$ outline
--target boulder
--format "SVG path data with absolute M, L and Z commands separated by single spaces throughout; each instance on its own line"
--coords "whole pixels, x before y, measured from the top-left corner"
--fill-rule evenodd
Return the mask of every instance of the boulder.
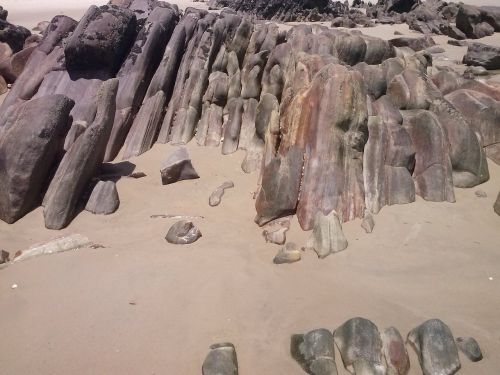
M 69 128 L 70 112 L 75 103 L 63 95 L 53 95 L 31 100 L 12 107 L 2 117 L 0 121 L 0 184 L 2 188 L 0 192 L 0 219 L 8 223 L 12 223 L 19 219 L 40 203 L 41 199 L 49 181 L 50 174 L 62 156 L 64 139 Z
M 94 214 L 107 215 L 114 213 L 118 209 L 120 202 L 115 182 L 111 181 L 99 181 L 94 188 L 88 201 L 85 208 L 88 211 Z
M 432 38 L 428 36 L 419 37 L 418 38 L 412 37 L 401 37 L 390 39 L 389 42 L 392 46 L 397 47 L 408 47 L 416 51 L 420 51 L 430 47 L 435 46 L 435 42 Z
M 399 331 L 394 327 L 389 327 L 382 332 L 383 352 L 386 363 L 388 375 L 407 375 L 410 369 L 410 360 L 405 345 L 405 343 Z
M 11 48 L 14 53 L 19 51 L 23 49 L 24 43 L 27 38 L 31 35 L 31 32 L 27 29 L 21 26 L 17 26 L 12 24 L 5 20 L 0 18 L 0 42 L 7 43 Z
M 471 337 L 458 337 L 456 340 L 457 346 L 467 357 L 467 358 L 473 362 L 477 362 L 483 360 L 483 355 L 479 345 L 475 339 Z
M 210 346 L 210 351 L 204 361 L 202 367 L 202 375 L 238 375 L 238 366 L 237 357 L 234 345 L 230 343 L 222 343 Z
M 291 340 L 290 351 L 292 356 L 308 374 L 315 375 L 337 375 L 337 369 L 335 359 L 334 339 L 332 333 L 326 329 L 316 329 L 304 334 L 296 334 L 292 335 Z
M 352 373 L 359 373 L 354 371 L 354 367 L 357 361 L 360 368 L 369 366 L 380 368 L 382 365 L 382 341 L 378 329 L 374 323 L 364 318 L 357 317 L 347 321 L 341 326 L 334 331 L 334 341 L 340 352 L 344 366 L 348 370 Z
M 193 166 L 187 150 L 185 147 L 180 147 L 168 157 L 166 161 L 163 163 L 161 171 L 162 184 L 165 185 L 171 184 L 183 180 L 197 179 L 200 177 Z
M 467 51 L 463 59 L 463 63 L 467 65 L 481 66 L 488 70 L 493 70 L 500 69 L 500 47 L 475 42 L 469 44 Z
M 133 12 L 127 9 L 105 5 L 100 7 L 92 6 L 86 12 L 73 33 L 66 42 L 64 51 L 67 70 L 71 72 L 102 72 L 109 77 L 114 75 L 119 69 L 136 36 L 136 17 Z
M 86 187 L 102 163 L 106 146 L 110 135 L 116 106 L 115 102 L 118 85 L 117 79 L 112 79 L 103 83 L 96 98 L 97 106 L 97 113 L 94 121 L 76 141 L 64 156 L 44 197 L 44 217 L 46 227 L 50 229 L 61 229 L 67 226 L 73 218 L 76 212 L 77 206 Z
M 307 243 L 307 247 L 315 251 L 319 258 L 324 258 L 333 253 L 339 252 L 346 249 L 348 245 L 348 243 L 343 233 L 341 223 L 336 212 L 332 211 L 329 215 L 324 215 L 318 211 L 315 221 L 312 234 Z
M 471 5 L 460 4 L 456 18 L 456 27 L 460 30 L 469 38 L 476 39 L 491 35 L 495 32 L 495 28 L 490 23 L 486 21 L 485 13 L 479 8 Z M 488 17 L 489 21 L 494 23 L 494 17 Z
M 10 255 L 7 251 L 1 250 L 0 251 L 0 265 L 8 263 L 10 260 Z
M 209 199 L 209 205 L 212 207 L 218 206 L 221 202 L 222 197 L 224 194 L 226 189 L 234 188 L 234 183 L 231 181 L 226 181 L 218 187 L 215 190 L 211 195 Z
M 182 220 L 174 224 L 169 230 L 165 238 L 169 243 L 174 244 L 182 244 L 180 245 L 195 243 L 199 238 L 203 237 L 200 231 L 191 221 Z
M 274 258 L 273 261 L 274 264 L 285 264 L 294 263 L 301 260 L 301 252 L 297 248 L 295 243 L 287 243 L 277 254 Z
M 441 321 L 437 319 L 433 319 L 425 322 L 412 330 L 408 335 L 407 340 L 411 345 L 417 354 L 424 375 L 432 375 L 437 374 L 448 375 L 452 375 L 459 371 L 461 367 L 458 355 L 457 347 L 451 331 L 449 327 Z

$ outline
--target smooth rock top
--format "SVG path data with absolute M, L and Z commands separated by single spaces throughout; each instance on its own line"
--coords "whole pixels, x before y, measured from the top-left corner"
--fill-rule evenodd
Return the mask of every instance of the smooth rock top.
M 165 185 L 173 183 L 184 180 L 194 179 L 198 179 L 199 175 L 194 168 L 190 159 L 187 149 L 185 147 L 181 147 L 170 155 L 166 161 L 163 164 L 161 171 L 162 182 L 164 186 Z
M 211 349 L 203 363 L 202 368 L 202 375 L 238 375 L 238 366 L 237 357 L 234 345 L 230 343 L 223 343 L 221 344 L 215 344 L 210 347 Z

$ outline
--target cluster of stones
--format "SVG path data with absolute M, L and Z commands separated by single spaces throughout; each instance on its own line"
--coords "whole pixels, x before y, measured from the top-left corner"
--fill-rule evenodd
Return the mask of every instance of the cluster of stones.
M 376 325 L 368 319 L 358 317 L 349 320 L 332 332 L 327 329 L 316 329 L 306 333 L 292 335 L 290 349 L 292 357 L 298 362 L 305 372 L 311 375 L 338 375 L 335 355 L 335 345 L 339 350 L 344 367 L 353 375 L 386 375 L 407 375 L 410 369 L 410 361 L 404 340 L 396 327 L 390 327 L 380 333 Z M 406 342 L 416 351 L 423 374 L 430 375 L 452 375 L 457 373 L 461 367 L 458 351 L 462 351 L 467 358 L 473 362 L 480 361 L 483 357 L 480 347 L 473 337 L 459 337 L 455 340 L 450 328 L 439 319 L 431 319 L 416 327 L 408 333 Z M 238 363 L 234 345 L 229 343 L 212 345 L 202 367 L 202 375 L 238 375 Z
M 155 142 L 184 144 L 194 139 L 201 146 L 220 146 L 223 154 L 246 150 L 242 168 L 246 172 L 260 171 L 260 188 L 256 197 L 257 223 L 261 226 L 285 216 L 296 214 L 303 230 L 315 229 L 312 245 L 321 257 L 342 247 L 342 241 L 328 239 L 338 226 L 329 217 L 341 222 L 375 214 L 385 205 L 411 203 L 417 194 L 430 201 L 454 201 L 454 187 L 472 187 L 489 179 L 484 149 L 493 160 L 499 162 L 500 133 L 498 125 L 500 90 L 498 86 L 456 76 L 452 83 L 444 71 L 431 79 L 425 74 L 433 59 L 424 51 L 416 53 L 395 47 L 395 42 L 319 26 L 298 26 L 281 33 L 276 24 L 256 22 L 227 10 L 217 14 L 191 8 L 182 13 L 176 6 L 157 0 L 113 0 L 108 6 L 91 6 L 79 23 L 62 15 L 53 19 L 0 108 L 0 184 L 0 218 L 11 224 L 42 203 L 46 228 L 62 229 L 75 217 L 83 197 L 90 195 L 89 211 L 108 213 L 117 208 L 117 191 L 109 184 L 96 183 L 103 162 L 114 160 L 120 152 L 125 159 L 145 153 Z M 162 167 L 162 179 L 199 177 L 187 164 L 181 150 Z M 94 185 L 96 192 L 88 194 Z

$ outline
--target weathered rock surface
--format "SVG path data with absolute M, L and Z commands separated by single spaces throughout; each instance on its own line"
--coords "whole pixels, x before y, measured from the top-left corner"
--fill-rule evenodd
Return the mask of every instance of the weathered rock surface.
M 493 70 L 500 69 L 500 47 L 475 42 L 468 45 L 468 49 L 463 59 L 463 63 L 467 65 L 481 66 L 488 70 Z
M 442 374 L 443 375 L 454 375 L 461 367 L 456 344 L 450 328 L 440 320 L 436 319 L 432 319 L 425 322 L 415 328 L 408 334 L 407 341 L 411 344 L 418 356 L 421 367 L 424 375 Z
M 335 343 L 340 352 L 345 368 L 352 373 L 364 373 L 362 372 L 355 372 L 355 367 L 366 369 L 370 367 L 375 370 L 376 375 L 382 367 L 382 342 L 379 331 L 374 323 L 366 319 L 357 317 L 349 320 L 334 331 L 334 337 Z
M 108 215 L 114 213 L 118 209 L 120 202 L 115 182 L 111 181 L 99 181 L 94 188 L 88 201 L 85 208 L 86 210 L 95 214 Z
M 500 31 L 498 22 L 500 19 L 499 15 L 500 13 L 500 7 L 487 7 L 481 8 L 470 5 L 460 4 L 456 18 L 456 27 L 460 30 L 469 38 L 476 39 L 491 35 L 496 31 Z
M 24 43 L 27 38 L 31 35 L 31 32 L 27 29 L 21 26 L 14 25 L 8 22 L 4 19 L 0 18 L 0 41 L 8 44 L 11 48 L 13 52 L 17 52 L 23 49 Z
M 202 370 L 202 375 L 238 375 L 238 365 L 236 351 L 234 345 L 230 343 L 223 343 L 219 344 L 215 344 L 210 347 L 210 351 L 203 363 Z
M 97 113 L 94 121 L 76 141 L 64 156 L 51 182 L 43 201 L 45 225 L 50 229 L 61 229 L 67 226 L 73 218 L 76 212 L 77 206 L 83 192 L 103 161 L 105 150 L 113 123 L 113 119 L 116 107 L 115 103 L 118 84 L 117 79 L 112 79 L 103 83 L 96 99 L 97 105 Z
M 467 357 L 467 358 L 473 362 L 477 362 L 483 359 L 483 355 L 479 345 L 475 339 L 471 337 L 457 337 L 456 342 L 458 347 Z
M 194 243 L 200 238 L 202 237 L 200 230 L 190 221 L 183 220 L 176 223 L 170 228 L 165 238 L 169 243 L 174 244 L 181 244 L 181 245 Z
M 387 369 L 387 375 L 407 375 L 410 369 L 410 360 L 405 345 L 405 343 L 399 331 L 394 327 L 390 327 L 385 329 L 381 336 L 383 344 L 383 353 L 385 358 Z
M 324 215 L 320 212 L 317 214 L 311 237 L 308 241 L 307 247 L 315 251 L 319 258 L 324 258 L 332 253 L 335 253 L 347 249 L 348 243 L 343 233 L 340 220 L 336 212 L 332 211 L 329 215 Z
M 215 190 L 211 195 L 209 199 L 209 205 L 212 207 L 218 206 L 221 202 L 222 198 L 224 194 L 226 189 L 234 188 L 234 183 L 231 181 L 226 181 L 218 187 Z
M 317 329 L 304 334 L 298 334 L 292 335 L 290 349 L 292 357 L 296 360 L 307 373 L 313 375 L 337 375 L 337 369 L 335 359 L 334 339 L 332 333 L 325 329 Z
M 301 252 L 297 248 L 296 244 L 291 242 L 283 246 L 281 250 L 277 254 L 274 258 L 273 261 L 274 264 L 281 264 L 294 263 L 301 260 Z
M 0 186 L 0 219 L 9 223 L 15 222 L 40 203 L 45 190 L 47 188 L 51 171 L 57 164 L 63 153 L 64 138 L 69 128 L 70 112 L 75 103 L 63 95 L 54 95 L 31 100 L 13 107 L 1 117 L 0 124 Z
M 193 166 L 187 150 L 185 147 L 180 147 L 167 158 L 162 167 L 161 172 L 162 184 L 165 185 L 174 183 L 183 180 L 198 179 L 199 177 Z

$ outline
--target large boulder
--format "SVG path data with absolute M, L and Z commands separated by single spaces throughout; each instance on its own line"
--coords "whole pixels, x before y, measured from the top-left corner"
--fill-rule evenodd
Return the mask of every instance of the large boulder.
M 488 70 L 493 70 L 500 69 L 500 47 L 475 42 L 468 45 L 467 53 L 465 55 L 463 59 L 463 63 L 467 65 L 480 66 L 484 67 Z
M 116 183 L 112 181 L 99 181 L 94 188 L 88 201 L 85 208 L 88 211 L 94 214 L 107 215 L 114 213 L 118 209 L 120 202 L 118 194 L 116 187 Z
M 483 12 L 480 8 L 470 5 L 460 4 L 456 18 L 456 27 L 460 30 L 469 38 L 476 39 L 491 35 L 495 32 L 495 27 L 491 23 L 495 24 L 499 19 L 495 20 L 495 12 Z M 489 13 L 489 17 L 485 15 Z
M 17 26 L 10 23 L 3 19 L 0 19 L 0 41 L 8 44 L 15 53 L 23 49 L 25 41 L 31 34 L 29 30 L 21 26 Z
M 50 229 L 62 229 L 70 223 L 74 216 L 79 202 L 86 187 L 102 163 L 106 146 L 111 132 L 116 105 L 116 96 L 118 85 L 118 79 L 112 79 L 103 83 L 96 98 L 97 104 L 97 113 L 93 122 L 68 150 L 59 166 L 44 198 L 44 217 L 46 227 Z
M 65 45 L 65 58 L 68 71 L 73 72 L 101 72 L 112 77 L 119 69 L 136 36 L 136 17 L 133 12 L 128 9 L 105 5 L 100 7 L 94 6 L 90 7 Z
M 63 95 L 55 95 L 38 99 L 34 99 L 13 107 L 3 115 L 0 121 L 0 186 L 0 219 L 9 223 L 13 223 L 34 208 L 40 201 L 48 183 L 48 179 L 52 170 L 62 155 L 64 139 L 69 128 L 70 111 L 75 103 Z

